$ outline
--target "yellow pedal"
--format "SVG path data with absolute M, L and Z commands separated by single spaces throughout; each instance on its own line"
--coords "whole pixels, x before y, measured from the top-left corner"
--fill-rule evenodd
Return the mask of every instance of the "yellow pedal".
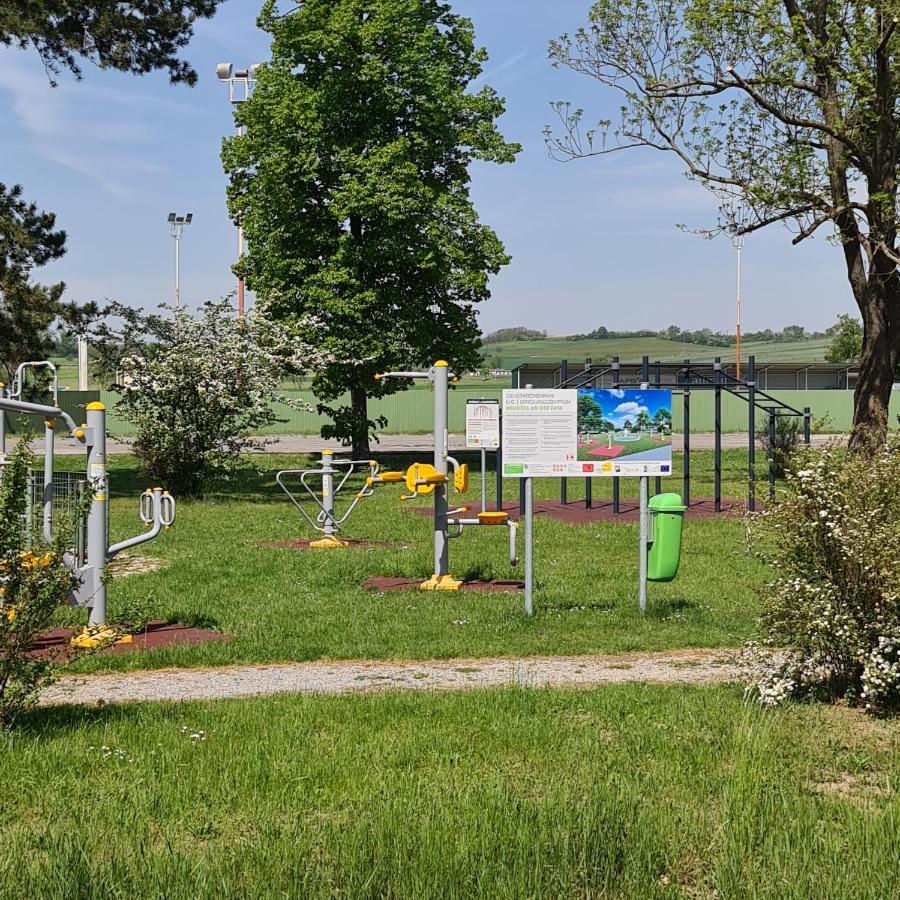
M 402 483 L 405 479 L 405 473 L 400 471 L 387 471 L 379 474 L 376 478 L 376 483 L 379 482 L 389 484 Z
M 459 590 L 463 582 L 454 578 L 449 575 L 439 576 L 435 575 L 420 584 L 420 590 L 435 591 L 452 591 Z
M 508 513 L 500 511 L 493 512 L 488 511 L 478 513 L 477 518 L 482 525 L 498 525 L 505 524 L 508 519 Z
M 464 493 L 468 490 L 469 482 L 469 468 L 467 464 L 463 464 L 458 467 L 454 473 L 454 488 L 457 493 Z
M 344 549 L 351 545 L 347 542 L 339 539 L 333 536 L 331 536 L 311 541 L 309 545 L 311 549 Z
M 70 641 L 71 645 L 79 649 L 95 649 L 101 646 L 115 642 L 120 637 L 120 633 L 114 628 L 107 626 L 101 626 L 92 628 L 85 627 L 80 633 L 73 636 Z

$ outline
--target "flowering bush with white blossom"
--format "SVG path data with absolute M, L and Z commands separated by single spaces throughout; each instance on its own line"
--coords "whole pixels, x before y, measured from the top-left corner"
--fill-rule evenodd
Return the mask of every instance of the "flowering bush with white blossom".
M 833 445 L 820 450 L 806 450 L 797 455 L 781 499 L 756 519 L 753 525 L 758 547 L 778 575 L 767 587 L 760 624 L 763 645 L 750 645 L 745 655 L 751 662 L 751 690 L 764 702 L 772 705 L 790 697 L 842 697 L 873 710 L 900 706 L 900 451 L 890 446 L 874 456 L 864 458 Z M 783 648 L 782 652 L 770 653 L 766 648 Z
M 163 315 L 150 315 L 115 304 L 109 312 L 124 324 L 104 331 L 100 345 L 106 369 L 118 371 L 116 390 L 122 395 L 115 411 L 136 425 L 134 448 L 144 475 L 182 497 L 200 496 L 213 479 L 229 476 L 241 463 L 240 453 L 262 446 L 252 436 L 278 420 L 271 404 L 275 399 L 298 408 L 310 408 L 280 395 L 281 381 L 318 368 L 322 363 L 321 354 L 298 339 L 290 329 L 269 319 L 263 311 L 252 311 L 241 320 L 235 316 L 228 299 L 204 304 L 196 318 L 183 309 L 164 308 Z

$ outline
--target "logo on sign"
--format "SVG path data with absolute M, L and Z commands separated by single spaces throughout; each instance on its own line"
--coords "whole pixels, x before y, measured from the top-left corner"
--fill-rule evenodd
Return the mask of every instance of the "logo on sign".
M 661 465 L 661 472 L 665 473 L 670 471 L 670 466 L 666 464 L 662 464 L 664 465 Z
M 594 465 L 589 463 L 583 464 L 582 468 L 582 472 L 586 473 L 590 473 L 594 472 Z
M 601 472 L 612 472 L 613 468 L 613 464 L 609 462 L 605 462 L 601 464 Z

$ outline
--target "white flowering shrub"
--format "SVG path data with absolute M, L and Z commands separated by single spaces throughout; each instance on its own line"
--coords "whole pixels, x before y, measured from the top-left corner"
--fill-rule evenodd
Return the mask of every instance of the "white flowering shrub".
M 833 444 L 821 450 L 800 450 L 787 477 L 784 495 L 753 522 L 757 546 L 778 575 L 767 586 L 760 623 L 762 642 L 747 649 L 752 671 L 751 689 L 764 703 L 773 704 L 790 697 L 843 697 L 874 710 L 900 705 L 900 453 L 894 446 L 865 459 Z M 766 646 L 783 648 L 781 653 L 766 652 Z
M 163 315 L 148 315 L 116 304 L 109 310 L 123 325 L 104 329 L 99 344 L 106 370 L 118 372 L 116 390 L 122 395 L 115 411 L 135 425 L 134 451 L 140 461 L 143 474 L 183 498 L 200 496 L 213 480 L 231 475 L 241 464 L 241 452 L 262 447 L 260 441 L 251 437 L 278 420 L 272 406 L 275 399 L 297 408 L 310 408 L 280 395 L 280 383 L 322 365 L 321 354 L 296 338 L 290 328 L 272 321 L 261 311 L 253 311 L 240 320 L 235 316 L 228 300 L 206 303 L 196 317 L 181 309 L 164 308 Z

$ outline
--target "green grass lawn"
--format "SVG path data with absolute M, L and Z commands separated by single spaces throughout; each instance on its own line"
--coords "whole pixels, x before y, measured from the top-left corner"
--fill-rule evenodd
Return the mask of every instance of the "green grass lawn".
M 595 362 L 609 361 L 617 354 L 623 363 L 639 363 L 644 355 L 650 356 L 651 361 L 678 362 L 688 359 L 695 363 L 712 362 L 717 355 L 724 361 L 734 361 L 735 347 L 713 347 L 659 338 L 619 338 L 570 340 L 565 337 L 548 337 L 543 339 L 530 341 L 512 341 L 485 345 L 482 351 L 489 360 L 498 354 L 506 368 L 528 362 L 568 360 L 573 363 L 590 356 Z M 747 341 L 742 343 L 742 359 L 755 354 L 758 363 L 785 361 L 801 363 L 822 362 L 829 344 L 828 338 L 785 342 Z
M 897 895 L 900 828 L 898 724 L 874 721 L 842 709 L 796 705 L 770 712 L 744 703 L 739 689 L 619 686 L 590 691 L 508 690 L 461 693 L 265 699 L 38 711 L 0 745 L 0 898 L 257 898 L 477 898 L 735 898 L 884 900 Z
M 342 551 L 300 551 L 272 548 L 268 542 L 311 535 L 274 482 L 274 468 L 303 463 L 298 457 L 262 456 L 265 473 L 245 476 L 202 502 L 180 503 L 176 527 L 138 552 L 166 560 L 163 571 L 113 580 L 110 590 L 110 612 L 143 605 L 151 616 L 215 627 L 235 637 L 231 642 L 93 658 L 80 663 L 88 669 L 220 664 L 328 658 L 409 658 L 634 651 L 736 645 L 751 633 L 766 570 L 746 552 L 746 528 L 739 518 L 687 521 L 682 569 L 674 583 L 650 585 L 649 613 L 642 619 L 637 608 L 637 525 L 612 523 L 576 527 L 537 517 L 535 527 L 536 616 L 525 619 L 519 594 L 392 592 L 381 594 L 360 588 L 370 575 L 425 578 L 432 572 L 431 520 L 400 501 L 401 486 L 382 487 L 375 497 L 361 503 L 347 524 L 347 536 L 391 541 L 392 547 Z M 471 528 L 451 544 L 451 572 L 459 578 L 516 578 L 522 573 L 508 564 L 506 528 Z M 131 457 L 112 458 L 112 532 L 115 540 L 141 530 L 137 515 L 137 495 L 142 487 Z M 725 455 L 726 494 L 742 491 L 744 456 L 736 450 Z M 710 453 L 694 455 L 695 495 L 708 492 Z M 538 482 L 538 496 L 556 496 L 559 482 Z M 594 498 L 610 495 L 610 480 L 593 481 Z M 570 497 L 577 503 L 584 481 L 570 481 Z M 476 505 L 479 492 L 476 475 L 467 500 Z M 634 495 L 637 485 L 623 480 L 623 496 Z M 662 489 L 681 489 L 677 474 Z M 68 621 L 82 621 L 83 612 L 68 611 Z M 507 497 L 517 492 L 517 483 L 506 482 Z

